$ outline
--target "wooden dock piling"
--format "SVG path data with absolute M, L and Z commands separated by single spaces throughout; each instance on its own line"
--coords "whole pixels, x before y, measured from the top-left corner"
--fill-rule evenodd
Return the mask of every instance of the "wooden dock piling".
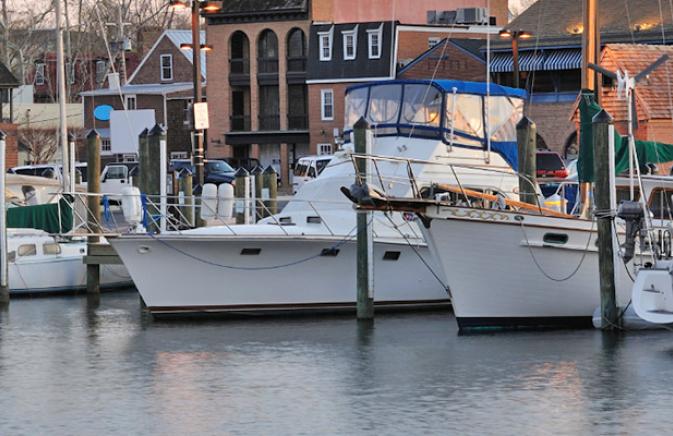
M 6 133 L 0 130 L 0 220 L 0 307 L 7 306 L 10 300 L 8 281 L 8 268 L 7 245 L 7 226 L 5 181 L 6 181 Z
M 520 201 L 533 205 L 537 205 L 536 191 L 535 187 L 536 173 L 536 124 L 525 115 L 516 126 L 517 132 L 518 155 L 519 191 Z
M 249 174 L 247 170 L 241 167 L 236 171 L 235 176 L 234 196 L 236 203 L 235 208 L 236 224 L 242 224 L 246 223 L 246 212 L 247 210 L 246 206 L 248 199 L 247 197 L 249 189 L 245 187 L 249 186 Z
M 270 165 L 263 171 L 263 180 L 262 197 L 265 208 L 265 213 L 268 215 L 273 215 L 277 213 L 277 202 L 278 180 L 276 170 Z
M 91 130 L 86 138 L 87 144 L 87 176 L 88 192 L 94 194 L 87 197 L 88 216 L 87 218 L 89 230 L 95 234 L 99 234 L 101 230 L 99 225 L 101 217 L 100 198 L 96 194 L 100 194 L 100 186 L 101 164 L 100 158 L 101 144 L 101 140 L 100 136 L 96 130 Z M 87 293 L 92 294 L 96 294 L 100 293 L 100 265 L 96 264 L 87 264 Z M 100 238 L 96 235 L 88 236 L 87 252 L 90 256 L 94 246 L 100 242 Z
M 373 294 L 374 296 L 373 244 L 372 211 L 357 211 L 357 218 L 357 320 L 370 320 L 374 318 Z M 362 117 L 354 124 L 354 150 L 356 154 L 370 154 L 369 131 L 369 123 Z M 367 159 L 356 158 L 356 164 L 359 177 L 357 178 L 364 183 L 368 181 L 368 163 Z
M 610 166 L 615 164 L 610 161 L 611 155 L 609 147 L 613 146 L 610 142 L 610 131 L 613 127 L 613 121 L 611 117 L 605 110 L 601 110 L 592 120 L 593 126 L 595 189 L 595 217 L 597 221 L 600 285 L 602 329 L 617 329 L 619 321 L 616 301 L 614 265 L 614 250 L 612 232 L 612 224 L 614 212 L 612 208 Z
M 195 225 L 194 221 L 193 194 L 193 175 L 190 169 L 185 169 L 181 171 L 178 182 L 179 184 L 179 191 L 183 193 L 183 202 L 182 213 L 189 227 L 194 227 Z

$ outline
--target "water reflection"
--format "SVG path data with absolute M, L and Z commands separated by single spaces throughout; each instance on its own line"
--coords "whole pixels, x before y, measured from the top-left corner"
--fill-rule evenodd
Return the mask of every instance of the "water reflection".
M 141 310 L 137 293 L 103 294 L 97 302 L 87 296 L 13 301 L 8 311 L 0 312 L 0 426 L 3 434 L 66 434 L 239 434 L 388 434 L 392 433 L 495 434 L 604 434 L 667 431 L 673 423 L 669 408 L 673 396 L 665 382 L 673 377 L 673 350 L 670 332 L 646 332 L 624 335 L 606 335 L 594 330 L 458 336 L 454 318 L 445 312 L 413 315 L 378 315 L 375 323 L 362 323 L 350 318 L 184 322 L 155 322 Z

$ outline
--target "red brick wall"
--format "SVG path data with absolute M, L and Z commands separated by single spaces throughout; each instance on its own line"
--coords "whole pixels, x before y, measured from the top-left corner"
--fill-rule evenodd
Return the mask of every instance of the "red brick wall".
M 334 140 L 333 129 L 338 128 L 343 132 L 344 124 L 344 98 L 346 88 L 355 85 L 355 83 L 349 83 L 345 84 L 313 84 L 308 86 L 309 123 L 310 145 L 310 154 L 317 154 L 317 144 L 322 143 L 332 143 L 334 148 Z M 321 89 L 332 89 L 334 93 L 334 120 L 330 121 L 325 121 L 321 120 Z
M 422 60 L 412 66 L 401 74 L 398 78 L 407 79 L 431 79 L 436 72 L 436 79 L 449 79 L 473 81 L 484 81 L 486 78 L 486 68 L 485 63 L 460 48 L 449 42 L 445 47 L 439 47 L 432 53 Z
M 224 144 L 224 134 L 230 130 L 231 98 L 231 89 L 229 83 L 229 48 L 231 35 L 238 30 L 243 31 L 248 37 L 250 49 L 250 114 L 252 131 L 257 130 L 258 125 L 259 103 L 257 79 L 257 40 L 263 30 L 270 29 L 274 31 L 278 39 L 279 49 L 279 83 L 280 117 L 281 129 L 285 129 L 287 125 L 287 84 L 285 79 L 286 63 L 286 42 L 289 31 L 295 28 L 302 28 L 308 45 L 309 21 L 283 21 L 282 22 L 250 23 L 207 26 L 207 41 L 215 47 L 209 55 L 207 66 L 210 127 L 208 134 L 208 156 L 212 158 L 221 157 L 227 157 L 232 155 L 231 147 Z M 253 155 L 256 147 L 252 147 Z
M 192 64 L 182 52 L 165 36 L 159 43 L 151 55 L 137 72 L 131 84 L 171 83 L 184 82 L 190 82 L 193 80 L 192 69 Z M 170 81 L 161 81 L 160 57 L 165 54 L 172 54 L 173 62 L 173 79 Z
M 7 135 L 6 140 L 6 153 L 5 160 L 6 168 L 10 168 L 18 165 L 18 153 L 17 130 L 18 125 L 14 124 L 4 123 L 0 123 L 0 129 Z
M 538 133 L 544 140 L 550 149 L 563 154 L 565 142 L 568 138 L 576 129 L 575 123 L 571 118 L 575 105 L 574 101 L 569 103 L 532 104 L 529 108 L 529 117 L 536 123 Z

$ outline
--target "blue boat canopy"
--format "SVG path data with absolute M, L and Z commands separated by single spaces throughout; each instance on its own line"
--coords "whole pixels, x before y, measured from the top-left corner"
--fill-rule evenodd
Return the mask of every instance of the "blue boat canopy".
M 514 169 L 517 164 L 516 139 L 516 124 L 521 119 L 527 93 L 523 90 L 491 84 L 453 80 L 390 80 L 368 83 L 349 87 L 346 91 L 344 132 L 348 134 L 357 120 L 363 117 L 374 127 L 377 135 L 398 135 L 440 140 L 452 146 L 483 149 L 490 145 L 492 150 L 502 155 Z
M 418 84 L 433 85 L 439 88 L 446 93 L 453 93 L 454 87 L 457 93 L 464 94 L 469 94 L 485 96 L 489 94 L 489 86 L 491 96 L 501 96 L 525 99 L 528 97 L 528 93 L 523 89 L 513 88 L 500 85 L 493 83 L 477 82 L 443 79 L 437 79 L 433 80 L 394 80 L 370 82 L 348 87 L 346 93 L 358 88 L 367 87 L 374 85 L 389 84 Z

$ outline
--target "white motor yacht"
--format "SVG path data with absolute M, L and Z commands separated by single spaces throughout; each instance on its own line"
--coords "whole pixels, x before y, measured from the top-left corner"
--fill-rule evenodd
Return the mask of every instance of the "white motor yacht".
M 350 133 L 355 122 L 363 116 L 370 123 L 373 135 L 371 147 L 373 154 L 390 158 L 377 165 L 373 181 L 386 179 L 376 188 L 395 195 L 411 195 L 414 191 L 407 178 L 410 172 L 419 180 L 431 179 L 451 183 L 458 177 L 464 185 L 485 190 L 514 192 L 518 182 L 509 163 L 516 150 L 516 124 L 522 117 L 525 92 L 492 84 L 442 80 L 378 82 L 349 88 L 346 98 L 346 143 L 317 178 L 306 183 L 281 212 L 256 224 L 208 227 L 160 234 L 128 234 L 110 240 L 132 277 L 149 310 L 154 314 L 227 312 L 258 313 L 353 310 L 356 298 L 356 215 L 351 204 L 340 191 L 340 187 L 351 185 L 355 180 Z M 450 303 L 445 279 L 431 256 L 415 221 L 398 213 L 376 212 L 373 216 L 374 242 L 374 300 L 376 307 L 411 308 L 445 306 Z M 456 165 L 427 165 L 427 161 Z

